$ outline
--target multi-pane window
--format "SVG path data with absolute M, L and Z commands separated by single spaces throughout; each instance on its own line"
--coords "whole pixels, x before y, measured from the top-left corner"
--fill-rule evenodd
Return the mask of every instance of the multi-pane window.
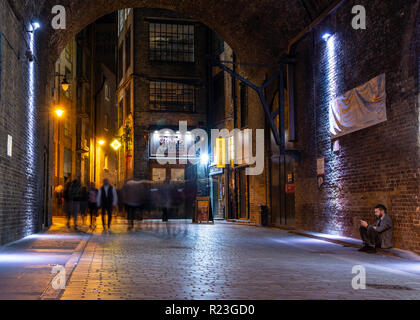
M 125 68 L 126 70 L 130 67 L 131 63 L 131 27 L 127 32 L 125 39 L 125 61 L 126 65 Z
M 188 84 L 182 83 L 163 81 L 151 81 L 149 88 L 150 106 L 151 110 L 164 111 L 183 111 L 190 112 L 194 111 L 194 87 Z
M 126 99 L 125 106 L 125 114 L 126 118 L 130 113 L 131 115 L 131 89 L 129 86 L 126 90 L 125 95 L 125 101 Z
M 64 134 L 66 137 L 70 137 L 71 135 L 71 127 L 70 129 L 71 123 L 69 117 L 66 117 L 64 121 Z
M 104 92 L 105 98 L 106 101 L 110 101 L 111 96 L 110 93 L 110 88 L 107 82 L 105 82 L 105 88 Z
M 124 117 L 123 112 L 124 112 L 123 107 L 123 100 L 121 100 L 118 105 L 118 128 L 122 127 L 123 123 L 123 115 Z
M 105 114 L 104 117 L 104 124 L 103 126 L 105 131 L 108 131 L 110 127 L 110 123 L 108 114 Z
M 149 27 L 149 37 L 150 59 L 157 61 L 184 62 L 194 62 L 194 26 L 186 24 L 155 23 L 152 22 Z
M 124 72 L 123 55 L 123 45 L 121 45 L 118 50 L 118 79 L 120 82 L 123 78 Z
M 119 34 L 123 31 L 124 27 L 125 17 L 125 11 L 123 10 L 119 10 L 118 13 L 118 34 Z

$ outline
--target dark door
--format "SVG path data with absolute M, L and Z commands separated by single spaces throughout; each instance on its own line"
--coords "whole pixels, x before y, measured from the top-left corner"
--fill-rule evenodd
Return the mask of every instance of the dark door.
M 285 156 L 274 155 L 270 160 L 271 165 L 270 169 L 271 173 L 271 223 L 275 226 L 294 226 L 295 218 L 295 214 L 294 210 L 295 204 L 295 198 L 294 193 L 286 193 L 287 184 L 291 185 L 294 184 L 293 160 Z
M 228 170 L 229 174 L 229 179 L 228 177 L 229 182 L 228 186 L 228 200 L 229 210 L 228 215 L 230 219 L 238 219 L 237 204 L 236 180 L 236 176 L 235 171 L 231 170 Z
M 238 173 L 239 173 L 239 184 L 238 188 L 239 192 L 239 209 L 240 207 L 239 218 L 242 219 L 248 219 L 248 182 L 248 177 L 246 173 L 245 169 L 240 169 Z
M 282 191 L 281 193 L 280 162 L 280 158 L 277 156 L 273 156 L 271 160 L 271 169 L 270 167 L 271 173 L 271 225 L 281 225 L 281 206 L 282 202 L 281 199 Z

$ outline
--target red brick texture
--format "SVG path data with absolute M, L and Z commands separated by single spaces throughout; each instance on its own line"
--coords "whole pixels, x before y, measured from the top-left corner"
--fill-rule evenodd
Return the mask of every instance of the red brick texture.
M 419 221 L 420 209 L 419 106 L 418 102 L 419 7 L 419 1 L 401 1 L 357 1 L 367 9 L 367 30 L 354 30 L 351 26 L 353 1 L 348 1 L 309 34 L 297 45 L 296 54 L 298 60 L 296 86 L 297 97 L 299 142 L 295 145 L 303 149 L 303 161 L 297 166 L 296 205 L 296 222 L 298 228 L 350 236 L 358 236 L 359 219 L 373 221 L 373 206 L 378 203 L 386 204 L 395 223 L 394 242 L 396 247 L 420 251 L 420 232 Z M 329 136 L 328 104 L 332 94 L 331 81 L 335 82 L 337 96 L 363 84 L 381 73 L 386 73 L 387 111 L 388 121 L 339 138 L 340 152 L 331 152 L 331 140 Z M 325 183 L 319 190 L 316 184 L 316 160 L 319 156 L 325 158 Z M 329 55 L 326 42 L 320 36 L 327 30 L 334 32 L 335 49 Z

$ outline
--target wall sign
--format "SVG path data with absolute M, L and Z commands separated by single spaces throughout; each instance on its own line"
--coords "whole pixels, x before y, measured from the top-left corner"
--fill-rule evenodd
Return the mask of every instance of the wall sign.
M 196 220 L 194 220 L 198 223 L 203 222 L 209 222 L 210 201 L 210 197 L 197 197 L 196 200 Z
M 320 175 L 325 175 L 325 158 L 318 158 L 317 161 L 317 173 L 318 177 Z
M 7 146 L 7 155 L 10 157 L 12 157 L 13 141 L 13 140 L 12 136 L 8 135 Z
M 171 181 L 181 182 L 185 181 L 185 169 L 181 168 L 180 169 L 176 168 L 175 169 L 171 169 Z
M 325 173 L 325 158 L 318 158 L 317 161 L 317 180 L 318 188 L 319 188 L 323 185 L 324 181 Z
M 161 182 L 166 181 L 166 168 L 153 168 L 152 171 L 152 180 L 156 182 Z
M 294 194 L 295 192 L 295 183 L 288 183 L 287 185 L 286 183 L 285 189 L 285 193 L 288 194 Z

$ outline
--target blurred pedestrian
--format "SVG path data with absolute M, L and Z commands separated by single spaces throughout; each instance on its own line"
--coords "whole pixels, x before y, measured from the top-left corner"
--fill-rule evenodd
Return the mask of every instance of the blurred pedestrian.
M 129 223 L 128 229 L 132 229 L 134 226 L 134 221 L 136 214 L 137 209 L 141 206 L 141 193 L 142 185 L 141 181 L 127 180 L 124 184 L 122 188 L 122 200 L 124 204 L 127 214 L 128 223 Z
M 86 186 L 82 186 L 81 190 L 80 203 L 80 212 L 82 219 L 83 225 L 85 224 L 85 220 L 87 211 L 89 194 L 88 193 Z
M 103 186 L 99 190 L 97 198 L 97 208 L 101 208 L 102 214 L 102 220 L 104 231 L 106 227 L 105 220 L 106 213 L 108 217 L 108 229 L 110 229 L 112 220 L 112 215 L 113 209 L 117 206 L 118 202 L 118 198 L 116 190 L 109 182 L 108 178 L 103 179 Z
M 97 202 L 98 190 L 95 185 L 92 181 L 89 189 L 88 192 L 88 206 L 90 217 L 90 225 L 92 229 L 95 224 L 97 215 L 98 208 L 97 207 Z
M 72 208 L 71 189 L 71 184 L 72 184 L 69 177 L 66 177 L 65 180 L 65 184 L 63 192 L 63 197 L 64 203 L 63 208 L 66 215 L 67 221 L 67 227 L 70 228 L 70 221 L 72 213 Z
M 72 182 L 70 187 L 71 201 L 72 202 L 71 209 L 74 221 L 74 227 L 77 231 L 78 226 L 77 223 L 78 215 L 80 211 L 81 190 L 80 176 L 77 176 L 76 179 Z

